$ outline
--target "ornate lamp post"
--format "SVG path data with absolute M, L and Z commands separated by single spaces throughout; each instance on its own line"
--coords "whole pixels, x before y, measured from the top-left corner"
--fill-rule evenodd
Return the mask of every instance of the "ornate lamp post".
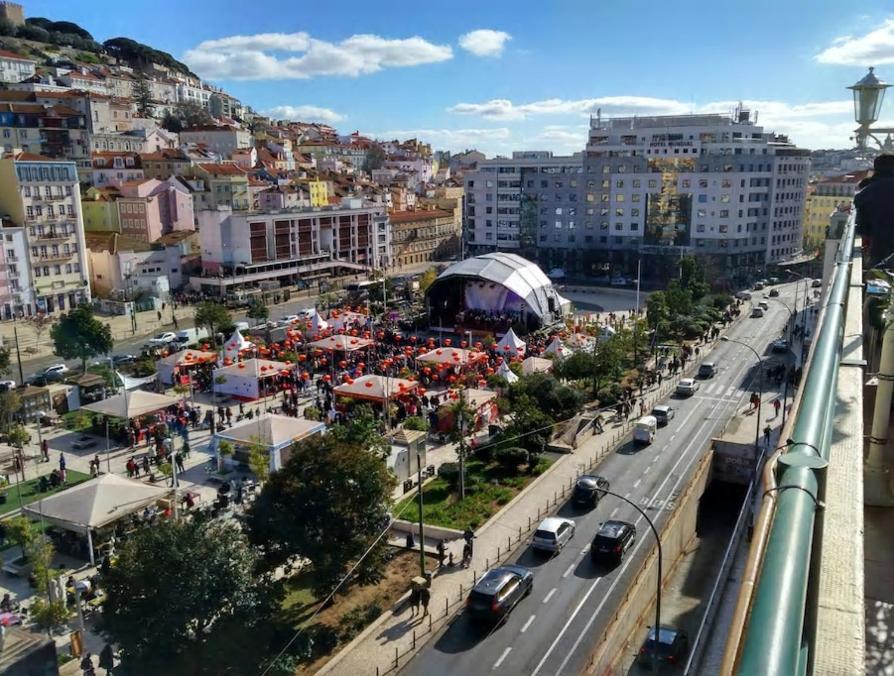
M 863 78 L 853 85 L 847 88 L 853 91 L 855 111 L 855 120 L 859 126 L 855 131 L 855 139 L 859 148 L 865 149 L 867 136 L 871 138 L 885 152 L 894 152 L 894 143 L 891 136 L 894 132 L 894 128 L 871 128 L 872 124 L 878 120 L 886 88 L 891 86 L 878 78 L 874 73 L 874 68 L 870 67 L 868 72 Z M 883 143 L 877 138 L 875 134 L 888 134 Z

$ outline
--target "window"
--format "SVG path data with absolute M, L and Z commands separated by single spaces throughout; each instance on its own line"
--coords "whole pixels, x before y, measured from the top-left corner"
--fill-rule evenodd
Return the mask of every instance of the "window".
M 616 182 L 616 188 L 623 189 L 624 187 L 624 180 L 622 179 L 618 179 Z
M 624 209 L 622 208 L 617 208 L 615 211 L 615 216 L 618 217 L 623 217 L 624 215 Z
M 639 179 L 634 179 L 632 182 L 632 187 L 635 188 L 640 188 L 641 186 L 641 180 Z
M 631 223 L 630 226 L 631 231 L 638 231 L 639 227 L 639 224 L 637 223 Z
M 721 209 L 719 212 L 719 216 L 722 218 L 726 218 L 729 217 L 729 210 L 727 209 Z
M 554 224 L 554 227 L 557 229 L 561 229 L 562 227 L 562 221 L 560 220 L 556 220 Z
M 616 197 L 616 202 L 620 203 L 625 201 L 625 195 L 623 194 L 617 194 Z
M 641 194 L 637 193 L 638 194 L 633 194 L 631 197 L 631 201 L 635 203 L 639 203 L 641 200 Z
M 723 193 L 725 194 L 722 194 L 720 199 L 721 203 L 729 203 L 730 201 L 730 195 L 727 193 Z
M 699 179 L 698 183 L 698 187 L 702 189 L 704 189 L 708 188 L 708 180 L 706 179 Z
M 689 179 L 683 179 L 681 183 L 681 187 L 684 189 L 689 189 L 691 186 L 691 180 Z
M 621 231 L 623 228 L 623 224 L 620 222 L 616 222 L 615 225 L 615 230 L 617 231 Z
M 561 207 L 557 207 L 559 208 L 555 208 L 555 215 L 559 216 L 562 215 L 563 211 Z
M 630 213 L 631 217 L 639 217 L 641 211 L 637 208 L 632 208 Z
M 648 187 L 651 188 L 656 188 L 657 186 L 657 180 L 655 179 L 650 179 L 648 183 Z
M 698 202 L 701 203 L 707 203 L 707 195 L 702 193 L 698 195 Z

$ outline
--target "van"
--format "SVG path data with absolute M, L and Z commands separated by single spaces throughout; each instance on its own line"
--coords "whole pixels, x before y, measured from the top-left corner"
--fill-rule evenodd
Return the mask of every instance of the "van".
M 176 331 L 175 341 L 180 347 L 190 344 L 195 343 L 203 339 L 208 338 L 208 332 L 206 328 L 202 327 L 195 327 Z
M 650 444 L 653 442 L 658 425 L 657 418 L 651 415 L 647 415 L 640 418 L 635 424 L 633 430 L 633 439 L 635 443 Z
M 703 362 L 699 367 L 697 376 L 704 379 L 711 378 L 716 374 L 716 366 L 714 362 Z

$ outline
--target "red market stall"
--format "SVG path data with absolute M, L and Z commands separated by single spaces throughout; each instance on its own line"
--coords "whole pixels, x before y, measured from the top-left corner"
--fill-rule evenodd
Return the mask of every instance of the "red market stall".
M 369 374 L 348 381 L 334 388 L 335 395 L 339 397 L 383 403 L 387 400 L 393 400 L 412 392 L 420 385 L 414 381 Z
M 167 385 L 173 385 L 177 375 L 184 375 L 192 368 L 198 365 L 216 361 L 219 356 L 215 353 L 192 349 L 186 349 L 164 357 L 156 362 L 158 377 L 161 382 Z
M 335 335 L 312 342 L 308 344 L 309 348 L 319 349 L 336 352 L 351 352 L 366 348 L 374 344 L 374 341 L 365 338 L 339 334 Z
M 450 366 L 467 366 L 485 362 L 488 356 L 483 352 L 459 348 L 451 348 L 447 347 L 434 349 L 418 356 L 416 361 L 428 364 L 446 364 Z
M 293 369 L 295 365 L 282 362 L 255 358 L 236 363 L 225 367 L 216 369 L 213 374 L 215 390 L 218 394 L 225 394 L 245 399 L 257 399 L 262 396 L 262 392 L 269 390 L 269 386 L 264 386 L 263 382 L 278 376 Z
M 498 396 L 496 392 L 490 390 L 474 389 L 465 389 L 461 395 L 455 392 L 450 395 L 447 402 L 440 407 L 437 412 L 438 418 L 438 432 L 448 432 L 454 429 L 455 423 L 451 405 L 462 399 L 470 409 L 475 412 L 475 420 L 473 429 L 477 431 L 497 419 L 499 415 L 496 401 Z

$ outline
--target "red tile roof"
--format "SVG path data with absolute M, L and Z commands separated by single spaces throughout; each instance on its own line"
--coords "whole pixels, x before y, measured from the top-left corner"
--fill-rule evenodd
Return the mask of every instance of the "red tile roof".
M 6 50 L 0 50 L 0 58 L 12 59 L 31 62 L 36 63 L 35 61 L 22 56 L 16 53 Z
M 20 152 L 13 155 L 14 160 L 19 162 L 38 161 L 53 161 L 52 159 L 38 154 L 26 152 Z
M 403 223 L 427 220 L 433 220 L 439 218 L 453 218 L 453 213 L 442 210 L 417 210 L 415 211 L 394 211 L 389 214 L 390 220 L 392 224 L 397 223 Z
M 203 163 L 198 165 L 198 166 L 211 175 L 233 175 L 235 176 L 248 174 L 246 170 L 234 164 L 214 163 Z

